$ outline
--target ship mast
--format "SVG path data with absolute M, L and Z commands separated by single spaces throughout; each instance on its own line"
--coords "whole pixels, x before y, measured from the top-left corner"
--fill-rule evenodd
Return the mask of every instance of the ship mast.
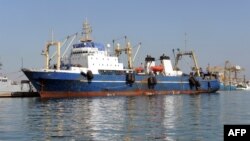
M 56 46 L 57 48 L 57 60 L 56 69 L 59 70 L 60 70 L 61 62 L 61 53 L 59 52 L 61 52 L 60 48 L 61 50 L 61 43 L 59 41 L 55 41 L 54 43 L 53 33 L 53 29 L 52 32 L 52 40 L 46 43 L 45 48 L 42 52 L 42 55 L 46 56 L 45 57 L 45 69 L 49 69 L 50 64 L 49 49 L 51 46 Z
M 125 53 L 127 53 L 128 59 L 128 68 L 131 69 L 133 68 L 132 63 L 132 50 L 130 42 L 127 42 L 126 50 Z
M 83 24 L 83 31 L 84 37 L 82 37 L 81 42 L 92 41 L 90 34 L 92 33 L 92 29 L 90 25 L 86 19 L 85 22 Z
M 57 62 L 56 69 L 59 70 L 60 70 L 61 62 L 61 57 L 60 53 L 61 43 L 59 42 L 54 42 L 50 41 L 52 42 L 47 42 L 45 46 L 45 49 L 42 53 L 43 56 L 44 54 L 45 58 L 45 69 L 49 69 L 50 61 L 49 52 L 49 48 L 52 46 L 56 46 L 57 48 Z
M 224 72 L 224 84 L 225 86 L 229 84 L 231 87 L 231 81 L 232 83 L 231 78 L 231 65 L 229 61 L 227 60 L 225 61 Z
M 120 48 L 120 44 L 117 44 L 116 48 L 115 49 L 115 53 L 118 58 L 122 52 L 122 51 L 126 52 L 124 53 L 127 54 L 128 62 L 128 69 L 132 69 L 133 68 L 132 61 L 132 49 L 131 44 L 128 40 L 127 42 L 127 37 L 125 36 L 126 47 L 124 48 Z
M 187 56 L 191 56 L 193 61 L 194 61 L 194 66 L 195 64 L 194 68 L 197 75 L 200 76 L 200 69 L 199 69 L 197 60 L 194 52 L 193 51 L 189 51 L 183 52 L 179 51 L 176 55 L 175 61 L 174 70 L 177 70 L 178 66 L 178 63 L 181 57 L 186 55 Z

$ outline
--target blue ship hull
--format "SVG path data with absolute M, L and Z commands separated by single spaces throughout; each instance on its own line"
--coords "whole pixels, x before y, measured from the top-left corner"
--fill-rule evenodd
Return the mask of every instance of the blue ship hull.
M 235 85 L 224 85 L 222 82 L 220 85 L 220 89 L 218 90 L 223 91 L 233 91 L 237 90 Z
M 197 90 L 195 87 L 191 87 L 189 80 L 189 76 L 167 76 L 159 75 L 155 76 L 157 83 L 153 86 L 148 84 L 149 75 L 139 75 L 135 74 L 135 82 L 131 83 L 126 83 L 126 74 L 99 74 L 94 75 L 93 79 L 90 81 L 85 77 L 79 73 L 59 72 L 32 71 L 24 69 L 23 71 L 29 79 L 40 94 L 41 97 L 70 97 L 93 96 L 107 96 L 122 95 L 127 96 L 142 95 L 165 94 L 178 94 L 183 93 L 183 94 L 206 93 L 215 92 L 220 89 L 220 84 L 217 79 L 209 80 L 202 79 L 201 77 L 196 77 L 196 80 L 200 82 L 200 86 Z

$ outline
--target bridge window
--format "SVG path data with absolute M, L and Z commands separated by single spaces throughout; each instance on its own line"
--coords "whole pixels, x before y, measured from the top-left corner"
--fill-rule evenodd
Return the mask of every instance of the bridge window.
M 3 82 L 7 82 L 7 80 L 5 79 L 0 80 Z

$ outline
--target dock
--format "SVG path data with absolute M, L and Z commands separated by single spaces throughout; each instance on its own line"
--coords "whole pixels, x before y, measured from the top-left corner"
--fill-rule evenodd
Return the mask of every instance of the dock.
M 39 93 L 37 92 L 1 92 L 0 94 L 0 98 L 17 97 L 40 97 Z

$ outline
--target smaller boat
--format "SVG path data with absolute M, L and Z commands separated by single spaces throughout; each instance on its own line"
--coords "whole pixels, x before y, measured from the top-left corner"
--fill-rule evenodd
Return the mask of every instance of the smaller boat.
M 245 82 L 247 83 L 240 83 L 236 86 L 236 90 L 250 90 L 250 87 L 249 82 Z
M 0 97 L 5 97 L 12 96 L 13 94 L 26 92 L 30 92 L 32 89 L 32 87 L 29 81 L 21 81 L 21 83 L 20 83 L 13 81 L 9 80 L 6 76 L 0 76 Z
M 31 84 L 30 81 L 26 80 L 22 80 L 21 82 L 17 82 L 9 80 L 7 76 L 3 75 L 0 72 L 0 97 L 12 97 L 23 96 L 25 92 L 26 94 L 27 92 L 27 95 L 31 93 L 32 91 L 33 93 L 33 89 Z M 1 62 L 0 64 L 0 68 L 2 66 Z

